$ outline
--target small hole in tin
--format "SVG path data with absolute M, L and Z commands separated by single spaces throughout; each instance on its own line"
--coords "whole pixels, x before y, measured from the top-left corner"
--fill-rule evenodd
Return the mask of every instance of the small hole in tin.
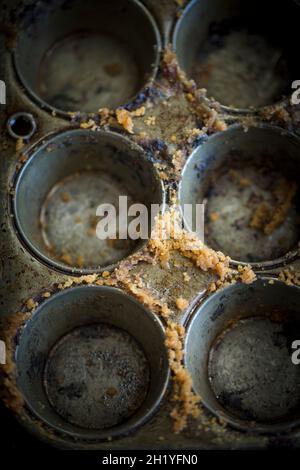
M 11 136 L 17 139 L 21 138 L 25 140 L 32 137 L 36 130 L 36 123 L 34 118 L 31 114 L 23 112 L 19 112 L 10 117 L 7 123 L 7 127 L 9 132 Z

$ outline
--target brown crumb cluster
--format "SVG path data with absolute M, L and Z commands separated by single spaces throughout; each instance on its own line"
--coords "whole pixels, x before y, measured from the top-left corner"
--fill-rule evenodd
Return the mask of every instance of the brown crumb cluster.
M 290 123 L 291 119 L 291 118 L 290 114 L 286 108 L 281 105 L 276 104 L 260 111 L 260 114 L 263 119 L 268 121 L 271 122 L 282 125 L 286 125 Z
M 168 178 L 167 169 L 167 165 L 163 163 L 155 163 L 154 166 L 157 170 L 159 176 L 161 180 L 167 181 L 169 177 Z
M 66 203 L 70 202 L 71 200 L 71 195 L 67 192 L 62 192 L 60 196 L 62 201 Z
M 180 173 L 183 167 L 185 162 L 185 158 L 184 154 L 182 150 L 177 150 L 174 154 L 172 158 L 172 163 L 176 172 Z
M 100 127 L 106 127 L 110 125 L 115 125 L 115 113 L 111 110 L 107 108 L 100 108 L 97 113 L 86 116 L 85 114 L 77 113 L 72 112 L 68 113 L 72 122 L 80 124 L 80 128 L 95 131 Z
M 206 90 L 197 90 L 194 80 L 188 80 L 185 73 L 179 67 L 176 55 L 170 47 L 165 50 L 163 58 L 163 70 L 171 85 L 176 86 L 180 83 L 184 92 L 186 93 L 186 97 L 191 104 L 192 108 L 201 119 L 203 123 L 203 127 L 202 131 L 206 131 L 209 130 L 217 132 L 224 131 L 227 129 L 227 125 L 225 121 L 220 118 L 218 112 L 207 104 L 204 99 L 206 96 Z
M 195 234 L 185 231 L 180 224 L 178 209 L 174 208 L 162 216 L 158 216 L 149 245 L 150 251 L 154 252 L 159 258 L 161 262 L 164 266 L 168 266 L 171 251 L 178 251 L 185 257 L 191 260 L 198 267 L 205 272 L 211 270 L 215 271 L 218 276 L 223 280 L 231 272 L 229 265 L 230 259 L 220 252 L 217 252 L 207 247 L 197 238 Z
M 120 108 L 116 110 L 116 115 L 117 121 L 128 133 L 133 134 L 134 130 L 133 117 L 139 117 L 144 116 L 146 110 L 147 109 L 143 106 L 136 110 L 131 112 L 123 108 Z
M 61 261 L 62 261 L 66 264 L 70 266 L 72 265 L 72 256 L 70 254 L 66 253 L 65 253 L 61 255 Z
M 185 282 L 189 282 L 191 279 L 190 275 L 186 272 L 185 273 L 184 271 L 183 276 Z
M 97 129 L 97 126 L 94 120 L 92 119 L 87 120 L 89 121 L 83 122 L 81 123 L 80 126 L 82 129 L 89 130 L 87 129 L 93 130 L 93 131 Z
M 145 119 L 145 124 L 148 126 L 154 126 L 156 123 L 156 117 L 154 116 L 150 116 Z
M 275 229 L 283 223 L 285 219 L 292 204 L 294 198 L 297 192 L 297 186 L 295 182 L 290 183 L 286 181 L 281 185 L 280 185 L 275 194 L 277 198 L 278 202 L 272 215 L 271 219 L 264 228 L 264 232 L 267 234 L 271 234 Z
M 257 207 L 254 212 L 250 221 L 250 227 L 254 229 L 264 231 L 264 229 L 266 222 L 270 217 L 270 205 L 265 202 L 261 202 Z
M 183 359 L 183 342 L 185 331 L 184 327 L 173 322 L 169 322 L 166 331 L 166 339 L 165 343 L 168 350 L 170 368 L 171 368 L 173 375 L 173 389 L 172 400 L 175 404 L 173 409 L 171 412 L 171 416 L 174 421 L 174 432 L 177 433 L 181 431 L 186 427 L 188 417 L 191 416 L 195 418 L 199 416 L 200 412 L 199 406 L 200 397 L 193 392 L 192 385 L 192 379 L 188 371 L 184 367 L 182 363 Z
M 250 221 L 250 227 L 261 231 L 266 235 L 271 235 L 285 220 L 291 207 L 297 192 L 297 184 L 294 182 L 289 182 L 285 179 L 276 189 L 274 192 L 274 203 L 271 205 L 264 201 L 257 207 Z
M 181 297 L 179 297 L 178 299 L 177 297 L 175 304 L 176 302 L 176 306 L 180 311 L 184 311 L 187 308 L 189 304 L 188 300 L 185 299 Z
M 171 414 L 174 424 L 174 432 L 179 432 L 185 428 L 189 416 L 198 417 L 200 412 L 198 405 L 200 398 L 194 394 L 192 387 L 192 380 L 190 375 L 183 365 L 183 344 L 185 331 L 184 327 L 170 320 L 171 311 L 168 305 L 155 298 L 149 293 L 142 280 L 139 276 L 131 277 L 130 272 L 134 264 L 138 263 L 140 259 L 138 255 L 134 255 L 130 258 L 130 262 L 123 262 L 115 272 L 116 277 L 118 281 L 125 289 L 136 297 L 141 303 L 157 313 L 166 321 L 166 345 L 168 352 L 170 368 L 173 374 L 173 389 L 172 400 L 175 404 Z M 188 301 L 180 297 L 177 301 L 177 306 L 185 309 L 188 305 Z M 143 254 L 145 262 L 154 262 L 145 251 Z
M 244 284 L 252 284 L 256 279 L 256 275 L 253 271 L 250 265 L 246 265 L 248 266 L 238 266 L 238 271 L 240 279 Z
M 285 283 L 290 286 L 300 286 L 300 275 L 298 272 L 297 273 L 293 267 L 291 267 L 281 271 L 279 274 L 279 279 Z
M 31 299 L 28 299 L 26 303 L 26 308 L 27 306 L 28 311 L 32 311 L 36 308 L 37 304 L 34 300 L 35 299 L 29 298 Z
M 9 322 L 7 323 L 4 331 L 5 333 L 3 339 L 6 345 L 6 364 L 2 366 L 1 382 L 3 386 L 0 393 L 5 405 L 15 413 L 18 413 L 23 409 L 24 401 L 20 393 L 16 383 L 16 367 L 14 359 L 14 339 L 17 332 L 32 315 L 32 311 L 28 312 L 19 312 L 9 318 Z M 29 299 L 28 302 L 31 311 L 35 305 L 33 299 Z
M 122 262 L 119 267 L 115 272 L 114 275 L 119 284 L 132 294 L 144 305 L 164 318 L 168 318 L 171 312 L 167 304 L 162 302 L 151 295 L 144 285 L 143 280 L 139 277 L 132 278 L 130 275 L 132 268 L 137 264 L 142 261 L 153 263 L 153 260 L 150 255 L 146 252 L 132 255 L 129 261 Z
M 47 292 L 42 293 L 42 297 L 45 298 L 49 298 L 51 295 L 51 293 L 47 291 Z
M 125 109 L 117 109 L 116 112 L 116 117 L 119 124 L 128 132 L 132 134 L 133 134 L 133 123 L 131 113 Z
M 210 216 L 210 221 L 212 222 L 216 222 L 218 219 L 219 221 L 220 215 L 218 212 L 211 212 L 209 218 Z

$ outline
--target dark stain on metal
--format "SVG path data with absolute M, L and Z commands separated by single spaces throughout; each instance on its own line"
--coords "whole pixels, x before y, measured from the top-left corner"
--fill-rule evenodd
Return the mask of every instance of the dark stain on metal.
M 143 403 L 149 388 L 150 370 L 144 354 L 138 344 L 126 332 L 111 326 L 103 324 L 85 326 L 75 330 L 60 340 L 53 348 L 48 358 L 44 374 L 44 381 L 47 395 L 51 404 L 57 412 L 70 422 L 85 428 L 100 429 L 113 426 L 129 418 Z

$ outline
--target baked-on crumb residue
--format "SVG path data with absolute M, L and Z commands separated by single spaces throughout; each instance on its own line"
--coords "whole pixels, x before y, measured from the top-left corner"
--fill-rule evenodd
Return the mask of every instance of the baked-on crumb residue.
M 265 226 L 266 224 L 266 220 L 269 220 L 271 216 L 271 208 L 269 204 L 263 200 L 256 208 L 251 218 L 249 226 L 254 229 L 262 231 L 264 231 Z
M 31 316 L 34 309 L 35 303 L 32 303 L 34 299 L 30 299 L 26 302 L 30 305 L 30 312 L 19 312 L 11 316 L 10 317 L 5 329 L 3 339 L 6 346 L 6 364 L 2 365 L 2 380 L 3 387 L 1 387 L 1 397 L 8 408 L 15 413 L 20 413 L 24 405 L 24 401 L 16 383 L 16 365 L 14 359 L 14 339 L 18 331 Z
M 119 124 L 124 127 L 125 130 L 132 134 L 133 134 L 133 127 L 134 127 L 132 119 L 131 113 L 125 109 L 117 109 L 116 112 L 116 117 Z
M 184 93 L 191 104 L 192 108 L 203 122 L 203 129 L 218 132 L 227 130 L 227 125 L 225 121 L 221 119 L 217 111 L 213 107 L 208 105 L 205 101 L 206 95 L 206 89 L 198 90 L 194 81 L 188 79 L 184 71 L 179 66 L 176 55 L 172 50 L 171 47 L 167 47 L 163 56 L 163 64 L 162 64 L 164 75 L 172 86 L 181 86 Z
M 297 273 L 293 267 L 289 267 L 281 271 L 278 276 L 281 281 L 285 283 L 289 286 L 300 286 L 300 275 L 298 271 Z
M 256 275 L 253 271 L 250 265 L 246 265 L 248 266 L 238 266 L 238 269 L 239 277 L 242 283 L 247 284 L 252 284 L 256 279 Z
M 179 222 L 179 214 L 178 207 L 174 206 L 165 214 L 157 216 L 152 236 L 146 248 L 130 256 L 119 264 L 118 268 L 111 274 L 107 270 L 102 273 L 70 278 L 56 287 L 60 290 L 67 289 L 74 285 L 89 284 L 112 286 L 121 288 L 138 299 L 141 303 L 161 317 L 166 326 L 166 345 L 172 377 L 173 388 L 172 399 L 174 406 L 170 414 L 174 424 L 174 432 L 180 432 L 186 427 L 189 416 L 196 417 L 200 414 L 199 402 L 200 398 L 193 391 L 191 376 L 184 366 L 183 359 L 183 348 L 185 330 L 183 326 L 171 320 L 173 313 L 168 304 L 154 297 L 147 287 L 142 276 L 135 274 L 133 268 L 142 262 L 153 264 L 160 261 L 167 270 L 171 253 L 177 251 L 190 260 L 202 271 L 213 271 L 217 277 L 213 285 L 208 286 L 208 293 L 238 280 L 248 284 L 257 279 L 250 266 L 239 267 L 237 274 L 229 268 L 229 258 L 205 246 L 196 236 L 183 230 Z M 9 365 L 6 372 L 5 383 L 7 396 L 6 403 L 15 410 L 23 404 L 15 382 L 13 353 L 11 349 Z M 26 308 L 31 311 L 16 318 L 22 323 L 24 319 L 28 319 L 38 304 L 32 297 L 26 303 Z M 190 302 L 182 297 L 178 297 L 175 302 L 176 307 L 181 311 L 187 308 Z M 20 325 L 16 320 L 13 324 L 15 331 L 10 326 L 8 335 L 11 341 Z M 52 294 L 48 293 L 41 294 L 42 299 L 48 298 Z M 189 277 L 184 271 L 183 278 L 188 283 Z
M 131 112 L 123 108 L 120 108 L 116 110 L 116 117 L 117 121 L 128 133 L 133 134 L 134 132 L 134 128 L 133 117 L 140 117 L 144 116 L 146 110 L 145 106 L 143 106 Z
M 176 306 L 180 311 L 184 311 L 187 308 L 189 304 L 188 300 L 185 299 L 181 297 L 179 297 L 178 299 L 177 297 L 175 304 L 176 302 Z
M 270 221 L 266 225 L 264 228 L 264 233 L 268 235 L 272 233 L 279 226 L 284 222 L 290 208 L 293 200 L 297 192 L 297 186 L 295 182 L 289 182 L 287 181 L 277 189 L 276 195 L 278 200 Z
M 266 235 L 271 235 L 285 220 L 291 207 L 297 192 L 297 184 L 294 182 L 288 182 L 287 180 L 283 180 L 276 188 L 273 192 L 274 200 L 272 205 L 268 202 L 264 201 L 259 204 L 255 210 L 250 221 L 250 227 L 261 231 Z
M 167 349 L 173 384 L 171 416 L 174 422 L 174 432 L 181 432 L 187 425 L 188 416 L 197 417 L 201 413 L 200 398 L 193 391 L 192 378 L 184 366 L 184 327 L 172 320 L 174 313 L 168 304 L 153 295 L 148 288 L 143 276 L 134 274 L 134 267 L 140 263 L 159 263 L 168 270 L 172 252 L 177 252 L 190 261 L 201 271 L 213 273 L 215 279 L 207 288 L 207 294 L 235 282 L 251 283 L 257 279 L 250 266 L 239 267 L 235 272 L 230 267 L 230 259 L 222 253 L 210 249 L 193 234 L 183 230 L 178 220 L 178 207 L 173 207 L 168 212 L 158 217 L 151 237 L 146 248 L 122 261 L 113 273 L 106 272 L 78 277 L 70 277 L 58 285 L 57 289 L 68 289 L 74 285 L 87 284 L 118 287 L 129 293 L 153 312 L 160 316 L 165 326 L 166 334 L 165 344 Z M 151 103 L 133 110 L 121 108 L 114 111 L 106 108 L 101 109 L 94 115 L 82 117 L 78 112 L 71 115 L 72 123 L 78 123 L 81 128 L 95 131 L 102 127 L 108 129 L 118 124 L 129 134 L 133 135 L 136 128 L 136 135 L 130 137 L 141 144 L 147 149 L 158 156 L 155 166 L 162 180 L 178 180 L 187 157 L 195 144 L 210 133 L 225 131 L 228 126 L 217 111 L 207 103 L 205 90 L 197 90 L 195 83 L 187 78 L 179 66 L 175 55 L 169 47 L 163 55 L 162 74 L 168 85 L 165 89 L 175 95 L 180 91 L 183 97 L 189 113 L 193 112 L 196 118 L 190 127 L 182 130 L 183 138 L 179 139 L 177 135 L 170 132 L 171 147 L 166 150 L 165 137 L 151 141 L 149 135 L 155 132 L 159 123 L 160 115 L 154 115 Z M 14 381 L 10 377 L 13 366 L 7 376 L 8 384 L 7 388 L 11 396 L 12 403 L 20 404 L 18 391 Z M 188 308 L 189 302 L 183 294 L 175 298 L 175 306 L 180 312 Z M 37 305 L 35 299 L 29 299 L 27 307 L 29 311 L 28 318 Z M 239 183 L 242 187 L 251 184 L 245 178 L 240 177 Z M 80 268 L 85 261 L 78 255 L 75 262 Z M 190 276 L 183 271 L 183 281 L 188 284 Z M 40 295 L 45 299 L 52 295 L 52 290 Z M 67 265 L 71 262 L 68 254 L 62 254 Z M 68 204 L 68 195 L 62 195 L 62 200 Z M 88 235 L 94 235 L 94 230 L 92 226 Z M 140 121 L 148 127 L 139 128 Z M 106 393 L 113 395 L 115 391 L 111 389 Z M 219 215 L 215 213 L 213 217 L 216 221 Z M 174 200 L 178 197 L 174 189 Z M 167 92 L 164 99 L 169 101 Z M 134 119 L 145 117 L 142 121 Z M 10 331 L 11 339 L 15 333 Z M 150 115 L 145 112 L 150 110 Z
M 168 305 L 155 298 L 148 290 L 145 286 L 140 276 L 130 276 L 132 265 L 139 262 L 139 258 L 136 254 L 131 257 L 131 262 L 125 261 L 120 266 L 115 272 L 116 277 L 121 286 L 136 297 L 141 303 L 162 317 L 166 325 L 166 345 L 168 353 L 170 368 L 173 374 L 173 389 L 172 400 L 175 404 L 171 414 L 174 424 L 174 431 L 179 432 L 185 428 L 189 416 L 199 416 L 199 409 L 197 405 L 200 401 L 198 396 L 193 392 L 192 385 L 192 380 L 190 375 L 183 365 L 183 355 L 184 327 L 175 322 L 171 321 L 170 318 L 172 312 Z M 144 252 L 144 260 L 151 263 L 154 262 L 153 258 L 149 258 L 149 253 Z M 187 300 L 178 298 L 180 307 L 187 307 Z
M 213 270 L 219 278 L 214 284 L 214 290 L 236 281 L 237 279 L 247 284 L 254 282 L 257 278 L 250 266 L 238 267 L 238 273 L 234 273 L 229 266 L 230 259 L 220 252 L 216 252 L 203 244 L 195 235 L 182 229 L 178 207 L 174 206 L 170 211 L 158 216 L 148 245 L 150 250 L 167 269 L 171 251 L 177 251 L 190 260 L 199 268 L 204 271 Z M 183 345 L 184 331 L 183 327 L 169 320 L 170 311 L 166 305 L 162 307 L 158 301 L 154 307 L 160 306 L 162 315 L 167 319 L 166 343 L 169 353 L 170 367 L 173 373 L 173 395 L 172 400 L 176 403 L 171 413 L 174 423 L 174 431 L 179 432 L 185 428 L 188 416 L 196 417 L 200 413 L 198 405 L 200 398 L 193 392 L 191 376 L 183 365 Z M 129 289 L 133 292 L 139 294 L 139 299 L 149 305 L 149 294 L 145 296 L 143 288 L 132 288 L 129 282 Z M 187 306 L 187 301 L 179 297 L 176 301 L 177 308 L 184 310 Z
M 166 330 L 166 339 L 165 343 L 168 350 L 169 362 L 171 370 L 173 374 L 173 391 L 171 399 L 175 404 L 170 414 L 174 422 L 174 432 L 178 433 L 186 427 L 188 417 L 191 416 L 195 418 L 199 416 L 200 412 L 199 403 L 201 398 L 193 392 L 192 383 L 192 379 L 190 374 L 183 365 L 183 345 L 185 330 L 183 326 L 173 322 L 169 321 Z
M 225 256 L 223 253 L 214 251 L 213 249 L 209 248 L 193 233 L 188 232 L 182 228 L 179 209 L 174 207 L 163 215 L 158 216 L 148 245 L 151 252 L 154 252 L 164 266 L 168 266 L 171 251 L 178 251 L 185 257 L 191 260 L 197 267 L 206 272 L 212 269 L 223 280 L 230 274 L 231 270 L 229 266 L 230 258 Z

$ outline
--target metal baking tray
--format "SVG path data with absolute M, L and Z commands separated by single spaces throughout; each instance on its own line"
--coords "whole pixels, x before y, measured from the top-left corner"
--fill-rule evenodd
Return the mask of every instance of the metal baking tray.
M 0 286 L 1 339 L 6 345 L 6 363 L 0 367 L 3 402 L 1 413 L 7 448 L 42 445 L 66 449 L 189 449 L 260 448 L 283 445 L 299 446 L 300 370 L 291 360 L 293 341 L 300 339 L 299 222 L 300 108 L 293 100 L 299 65 L 292 50 L 297 38 L 300 7 L 294 0 L 270 7 L 266 2 L 240 2 L 236 0 L 194 0 L 190 2 L 170 0 L 50 0 L 0 0 L 0 73 L 2 100 L 0 107 L 0 178 L 1 189 Z M 128 195 L 128 203 L 159 204 L 165 221 L 169 206 L 205 202 L 205 243 L 194 255 L 179 241 L 175 243 L 118 240 L 112 243 L 95 238 L 96 208 L 100 202 L 117 204 L 119 195 Z

